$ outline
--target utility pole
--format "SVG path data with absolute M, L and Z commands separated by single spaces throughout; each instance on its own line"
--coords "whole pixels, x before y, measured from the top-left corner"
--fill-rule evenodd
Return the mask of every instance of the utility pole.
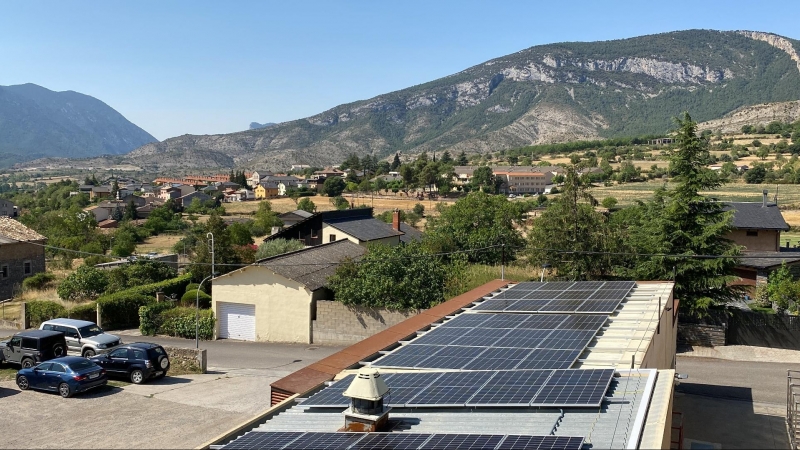
M 211 264 L 211 274 L 213 275 L 215 272 L 215 255 L 214 238 L 213 233 L 209 232 L 208 231 L 207 236 L 210 240 L 210 244 Z

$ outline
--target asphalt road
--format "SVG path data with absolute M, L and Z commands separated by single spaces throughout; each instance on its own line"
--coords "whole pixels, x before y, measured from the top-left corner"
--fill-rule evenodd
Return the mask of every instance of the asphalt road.
M 797 364 L 722 360 L 710 358 L 690 357 L 677 356 L 677 373 L 688 374 L 690 378 L 681 381 L 676 391 L 685 393 L 726 399 L 751 400 L 755 402 L 786 405 L 786 378 L 788 369 L 800 369 Z

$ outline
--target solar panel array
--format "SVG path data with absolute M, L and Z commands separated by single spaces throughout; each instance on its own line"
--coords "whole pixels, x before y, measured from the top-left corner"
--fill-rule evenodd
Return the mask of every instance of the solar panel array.
M 266 449 L 270 450 L 291 449 L 354 450 L 366 449 L 423 450 L 444 450 L 457 449 L 484 450 L 553 449 L 576 450 L 582 448 L 584 437 L 471 434 L 430 434 L 408 433 L 342 433 L 320 432 L 263 432 L 253 431 L 223 446 L 225 450 Z
M 391 389 L 384 401 L 391 407 L 510 407 L 533 406 L 562 407 L 599 407 L 614 374 L 614 369 L 563 369 L 559 370 L 535 370 L 452 372 L 413 372 L 386 374 L 380 375 Z M 342 395 L 353 380 L 354 375 L 350 375 L 303 401 L 303 406 L 317 407 L 346 408 L 350 400 Z
M 632 281 L 589 281 L 585 282 L 552 282 L 540 283 L 532 282 L 520 283 L 472 308 L 473 312 L 520 312 L 593 314 L 604 313 L 608 314 L 613 313 L 635 285 Z
M 431 369 L 497 370 L 528 369 L 563 369 L 571 366 L 607 320 L 607 315 L 531 314 L 461 314 L 389 354 L 378 359 L 371 364 L 375 367 L 385 367 Z

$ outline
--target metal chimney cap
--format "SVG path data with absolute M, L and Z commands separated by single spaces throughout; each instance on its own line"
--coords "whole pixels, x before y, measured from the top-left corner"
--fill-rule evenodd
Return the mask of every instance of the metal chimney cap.
M 376 368 L 364 367 L 358 373 L 348 388 L 343 394 L 343 396 L 353 398 L 372 401 L 380 400 L 384 395 L 390 391 L 388 387 L 380 376 L 380 374 Z

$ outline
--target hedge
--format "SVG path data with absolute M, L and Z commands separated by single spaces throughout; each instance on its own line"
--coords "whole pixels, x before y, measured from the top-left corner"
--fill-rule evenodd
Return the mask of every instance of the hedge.
M 109 329 L 135 327 L 140 326 L 140 317 L 139 312 L 141 307 L 155 303 L 155 296 L 157 292 L 163 292 L 167 295 L 181 296 L 185 292 L 186 286 L 191 282 L 191 274 L 187 274 L 175 278 L 154 283 L 134 287 L 111 294 L 104 295 L 98 298 L 97 303 L 100 307 L 103 323 L 103 327 Z
M 210 308 L 211 304 L 211 296 L 202 291 L 199 291 L 199 296 L 197 290 L 190 290 L 185 293 L 181 298 L 181 306 L 191 306 L 195 305 L 198 301 L 198 296 L 199 298 L 199 304 L 200 308 L 205 309 Z
M 153 336 L 157 334 L 163 323 L 161 313 L 167 310 L 175 307 L 175 303 L 168 301 L 165 302 L 159 302 L 148 305 L 142 306 L 139 309 L 139 328 L 142 335 L 149 336 Z
M 38 300 L 40 301 L 30 301 L 26 302 L 25 312 L 26 320 L 31 328 L 37 328 L 45 321 L 57 318 L 62 318 L 67 316 L 67 309 L 62 305 L 53 301 Z
M 143 335 L 165 334 L 171 336 L 186 338 L 194 338 L 196 329 L 196 308 L 182 307 L 175 307 L 169 302 L 162 302 L 140 308 L 139 314 L 141 319 L 140 330 Z M 208 340 L 213 338 L 215 320 L 211 310 L 199 310 L 199 339 Z
M 84 320 L 94 322 L 96 321 L 97 302 L 90 302 L 85 304 L 79 305 L 72 308 L 68 311 L 68 317 L 73 319 Z
M 54 281 L 56 277 L 53 273 L 49 272 L 40 272 L 32 276 L 24 279 L 22 285 L 25 290 L 40 290 L 44 288 Z
M 185 292 L 187 292 L 199 289 L 204 293 L 208 293 L 207 290 L 207 286 L 199 287 L 201 286 L 197 283 L 191 283 L 187 285 Z

